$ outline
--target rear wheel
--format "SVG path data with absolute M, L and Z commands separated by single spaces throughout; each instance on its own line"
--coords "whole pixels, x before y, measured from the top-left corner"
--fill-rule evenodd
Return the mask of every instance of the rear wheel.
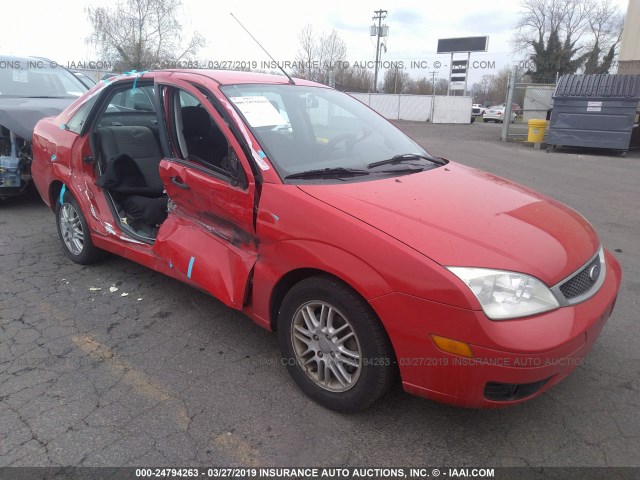
M 87 265 L 95 262 L 103 258 L 106 253 L 93 245 L 87 223 L 77 202 L 71 193 L 67 191 L 62 198 L 62 204 L 58 207 L 56 215 L 58 232 L 65 254 L 73 261 L 80 264 Z
M 366 408 L 382 396 L 388 389 L 395 377 L 396 370 L 392 348 L 386 333 L 372 309 L 360 296 L 349 287 L 330 277 L 319 276 L 306 279 L 294 286 L 285 297 L 278 316 L 278 339 L 287 368 L 298 386 L 312 399 L 325 407 L 342 412 L 352 412 Z

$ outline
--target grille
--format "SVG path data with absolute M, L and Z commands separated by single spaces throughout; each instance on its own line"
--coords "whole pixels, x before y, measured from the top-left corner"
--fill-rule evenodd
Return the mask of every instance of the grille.
M 576 275 L 559 287 L 560 290 L 566 299 L 571 299 L 579 296 L 589 291 L 595 284 L 601 272 L 600 257 L 596 255 L 596 258 L 591 262 Z M 592 280 L 590 277 L 590 272 L 593 266 L 598 266 L 598 275 Z

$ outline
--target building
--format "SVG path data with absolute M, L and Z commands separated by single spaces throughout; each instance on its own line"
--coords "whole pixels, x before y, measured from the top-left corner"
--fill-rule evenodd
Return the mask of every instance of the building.
M 627 10 L 619 54 L 619 59 L 618 74 L 640 74 L 640 0 L 629 0 Z

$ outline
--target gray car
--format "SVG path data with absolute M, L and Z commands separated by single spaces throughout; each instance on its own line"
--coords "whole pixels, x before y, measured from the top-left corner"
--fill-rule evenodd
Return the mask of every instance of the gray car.
M 0 199 L 24 193 L 31 181 L 30 167 L 32 158 L 31 147 L 31 139 L 34 126 L 41 118 L 57 115 L 88 89 L 82 82 L 66 69 L 47 59 L 32 57 L 0 56 Z

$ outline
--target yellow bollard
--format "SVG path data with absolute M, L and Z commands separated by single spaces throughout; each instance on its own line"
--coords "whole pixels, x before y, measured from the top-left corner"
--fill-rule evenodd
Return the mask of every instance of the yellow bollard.
M 547 124 L 547 120 L 533 119 L 528 121 L 528 136 L 527 141 L 531 143 L 538 143 L 543 141 L 544 137 L 545 129 Z

